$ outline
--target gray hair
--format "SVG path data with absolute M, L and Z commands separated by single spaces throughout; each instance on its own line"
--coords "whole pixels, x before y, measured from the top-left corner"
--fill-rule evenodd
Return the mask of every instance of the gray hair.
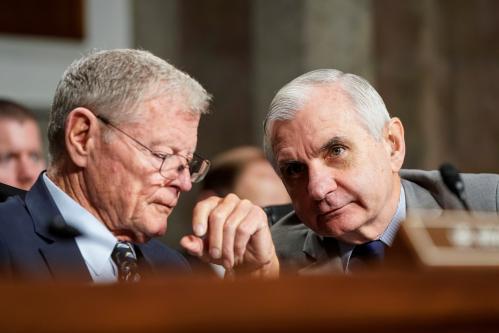
M 138 118 L 137 107 L 146 100 L 169 93 L 173 96 L 182 96 L 189 104 L 189 112 L 197 114 L 204 114 L 208 112 L 208 108 L 211 97 L 199 83 L 188 75 L 165 61 L 144 50 L 122 49 L 93 51 L 74 62 L 67 68 L 57 86 L 49 118 L 48 131 L 49 151 L 51 156 L 51 160 L 56 159 L 64 152 L 64 135 L 66 118 L 71 111 L 78 107 L 85 107 L 117 124 Z
M 377 139 L 381 139 L 385 124 L 389 121 L 390 117 L 385 105 L 382 99 L 375 89 L 364 79 L 356 75 L 342 72 L 334 69 L 319 69 L 304 74 L 296 78 L 280 89 L 272 101 L 269 110 L 264 122 L 264 148 L 267 156 L 274 164 L 274 157 L 271 139 L 272 135 L 272 125 L 275 120 L 292 120 L 308 100 L 314 88 L 328 86 L 335 86 L 339 87 L 351 98 L 354 108 L 363 124 L 373 137 Z

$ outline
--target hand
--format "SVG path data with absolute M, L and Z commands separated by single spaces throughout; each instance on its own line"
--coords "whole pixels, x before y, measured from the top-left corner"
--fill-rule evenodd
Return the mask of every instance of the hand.
M 267 216 L 261 208 L 253 204 L 248 200 L 242 200 L 234 194 L 229 194 L 225 198 L 211 197 L 197 203 L 193 212 L 193 228 L 194 234 L 182 238 L 181 245 L 191 254 L 199 257 L 205 261 L 223 265 L 227 272 L 246 272 L 253 275 L 268 276 L 277 276 L 279 271 L 279 265 L 272 240 L 267 220 Z

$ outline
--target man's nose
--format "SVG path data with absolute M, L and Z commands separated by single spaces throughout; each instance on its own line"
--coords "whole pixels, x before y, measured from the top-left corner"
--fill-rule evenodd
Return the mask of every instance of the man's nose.
M 180 190 L 186 192 L 191 190 L 192 189 L 192 185 L 190 172 L 188 166 L 185 166 L 179 173 L 179 186 Z
M 177 182 L 180 190 L 185 192 L 190 191 L 192 187 L 191 176 L 189 169 L 188 161 L 184 158 L 183 157 L 179 157 L 179 163 L 177 168 L 176 169 Z
M 315 200 L 319 201 L 324 199 L 328 193 L 335 191 L 337 187 L 334 171 L 332 168 L 325 165 L 323 161 L 316 160 L 318 161 L 312 161 L 308 167 L 308 192 L 311 197 Z

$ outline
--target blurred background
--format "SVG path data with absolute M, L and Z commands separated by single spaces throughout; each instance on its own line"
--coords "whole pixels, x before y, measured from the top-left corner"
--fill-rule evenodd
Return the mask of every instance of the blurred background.
M 390 113 L 401 118 L 405 125 L 407 149 L 405 168 L 435 169 L 444 161 L 451 162 L 464 172 L 499 172 L 499 1 L 491 0 L 227 0 L 1 0 L 0 5 L 0 96 L 22 103 L 35 110 L 44 130 L 54 90 L 60 76 L 73 59 L 93 48 L 102 49 L 130 47 L 147 49 L 195 77 L 214 97 L 211 114 L 202 119 L 199 135 L 198 153 L 208 158 L 228 148 L 246 144 L 261 145 L 263 117 L 275 92 L 293 78 L 309 70 L 320 68 L 335 68 L 364 76 L 374 85 L 384 99 Z M 185 195 L 170 220 L 165 241 L 177 248 L 179 236 L 190 230 L 191 209 L 200 188 L 196 187 Z

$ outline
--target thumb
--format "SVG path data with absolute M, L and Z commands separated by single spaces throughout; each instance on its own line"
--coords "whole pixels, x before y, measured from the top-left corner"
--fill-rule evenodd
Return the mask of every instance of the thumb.
M 200 238 L 196 236 L 192 235 L 187 235 L 189 236 L 185 236 L 181 239 L 180 244 L 188 253 L 195 256 L 200 257 L 203 255 L 203 240 Z

